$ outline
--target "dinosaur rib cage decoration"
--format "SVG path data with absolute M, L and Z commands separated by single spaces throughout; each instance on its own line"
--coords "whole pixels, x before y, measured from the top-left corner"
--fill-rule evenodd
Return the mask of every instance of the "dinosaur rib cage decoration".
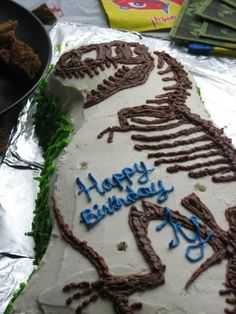
M 171 77 L 163 77 L 162 81 L 175 81 L 174 85 L 164 87 L 165 93 L 157 96 L 153 99 L 148 99 L 144 105 L 121 109 L 118 113 L 119 126 L 108 127 L 98 135 L 98 139 L 108 132 L 108 142 L 112 142 L 114 133 L 121 132 L 137 131 L 141 133 L 132 135 L 131 139 L 145 144 L 135 144 L 134 149 L 138 151 L 147 150 L 147 158 L 155 158 L 154 164 L 157 166 L 161 164 L 173 164 L 167 167 L 168 173 L 174 173 L 180 171 L 187 171 L 190 178 L 199 178 L 207 175 L 212 176 L 212 182 L 227 182 L 236 180 L 236 152 L 231 144 L 231 140 L 223 135 L 223 131 L 214 126 L 212 122 L 202 119 L 199 115 L 192 113 L 185 103 L 191 84 L 182 65 L 173 58 L 167 54 L 162 52 L 154 52 L 158 57 L 158 74 L 163 75 L 173 73 Z M 217 157 L 203 162 L 197 162 L 190 165 L 184 165 L 185 162 L 202 158 L 206 159 L 210 157 Z M 194 137 L 183 140 L 177 138 L 197 134 Z M 169 130 L 169 134 L 158 134 L 164 130 Z M 186 149 L 180 148 L 187 145 L 192 145 L 192 148 Z M 148 136 L 143 133 L 155 132 L 155 135 Z M 181 126 L 187 126 L 178 131 L 174 129 Z M 172 151 L 164 152 L 163 149 L 173 149 Z M 162 70 L 165 64 L 167 64 L 167 68 Z M 178 151 L 174 149 L 180 147 Z

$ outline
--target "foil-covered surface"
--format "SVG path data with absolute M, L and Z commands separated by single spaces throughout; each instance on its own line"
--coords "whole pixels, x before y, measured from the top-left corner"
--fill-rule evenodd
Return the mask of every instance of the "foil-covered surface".
M 17 290 L 21 282 L 26 282 L 34 268 L 33 262 L 34 256 L 34 244 L 33 239 L 25 234 L 31 230 L 35 200 L 38 192 L 38 183 L 34 178 L 40 175 L 43 164 L 42 153 L 37 141 L 33 123 L 33 116 L 36 105 L 32 97 L 25 105 L 19 117 L 17 126 L 12 134 L 6 154 L 0 167 L 0 276 L 0 313 L 3 313 L 15 290 Z M 189 68 L 201 92 L 206 108 L 217 126 L 225 129 L 225 133 L 229 136 L 236 145 L 236 109 L 235 101 L 236 97 L 236 58 L 205 56 L 195 56 L 188 54 L 185 48 L 177 46 L 168 40 L 153 38 L 135 33 L 118 31 L 107 28 L 63 22 L 56 24 L 50 32 L 53 48 L 52 64 L 56 62 L 62 53 L 78 46 L 93 43 L 99 43 L 114 40 L 134 41 L 142 43 L 156 50 L 165 51 L 178 59 Z
M 38 183 L 34 178 L 38 176 L 43 164 L 43 159 L 34 131 L 32 120 L 32 116 L 35 109 L 35 104 L 29 99 L 20 114 L 16 128 L 12 133 L 8 148 L 0 167 L 0 258 L 0 313 L 3 313 L 15 290 L 17 290 L 21 282 L 26 282 L 33 270 L 34 244 L 32 237 L 26 236 L 25 233 L 31 231 L 31 226 L 35 200 L 38 190 Z

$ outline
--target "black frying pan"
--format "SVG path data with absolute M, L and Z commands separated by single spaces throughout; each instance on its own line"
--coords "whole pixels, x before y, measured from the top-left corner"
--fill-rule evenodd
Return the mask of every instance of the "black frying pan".
M 20 106 L 24 100 L 28 98 L 31 93 L 35 90 L 37 84 L 44 74 L 51 59 L 51 54 L 52 52 L 50 39 L 43 25 L 32 13 L 20 5 L 10 0 L 0 0 L 0 23 L 4 22 L 10 19 L 19 21 L 18 22 L 16 33 L 17 38 L 30 45 L 39 56 L 42 63 L 42 65 L 39 72 L 34 80 L 30 82 L 25 81 L 18 77 L 14 77 L 7 72 L 4 67 L 0 66 L 0 115 L 12 109 Z

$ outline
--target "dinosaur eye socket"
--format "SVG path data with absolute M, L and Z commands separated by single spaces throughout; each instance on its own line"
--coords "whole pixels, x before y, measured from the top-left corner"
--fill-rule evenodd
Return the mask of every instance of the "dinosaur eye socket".
M 97 54 L 96 50 L 92 49 L 93 50 L 87 51 L 82 53 L 81 57 L 81 61 L 84 62 L 90 62 L 96 60 L 97 56 Z
M 129 2 L 129 4 L 131 7 L 138 8 L 145 8 L 147 6 L 144 2 L 140 1 L 135 1 L 133 2 Z

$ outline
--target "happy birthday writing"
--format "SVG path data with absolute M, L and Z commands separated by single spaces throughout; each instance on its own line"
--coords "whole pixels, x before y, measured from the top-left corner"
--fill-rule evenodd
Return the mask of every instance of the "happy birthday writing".
M 121 172 L 115 173 L 110 177 L 105 177 L 100 184 L 93 174 L 89 173 L 88 178 L 91 185 L 86 186 L 78 176 L 76 179 L 76 183 L 79 189 L 78 195 L 85 194 L 88 202 L 92 202 L 92 192 L 95 192 L 103 196 L 114 189 L 124 192 L 124 197 L 120 197 L 116 195 L 107 198 L 107 201 L 102 205 L 95 204 L 92 209 L 87 208 L 82 211 L 80 215 L 82 221 L 86 226 L 89 229 L 96 225 L 101 220 L 108 215 L 112 215 L 123 206 L 129 206 L 133 204 L 137 201 L 149 197 L 156 196 L 157 203 L 162 203 L 167 200 L 169 193 L 174 192 L 174 187 L 166 188 L 161 180 L 157 180 L 156 182 L 152 182 L 148 185 L 144 185 L 149 182 L 149 174 L 154 171 L 154 168 L 148 169 L 142 160 L 139 164 L 135 163 L 132 168 L 128 167 L 123 168 Z M 136 183 L 143 186 L 136 188 L 132 187 L 134 180 L 134 175 L 136 178 Z

